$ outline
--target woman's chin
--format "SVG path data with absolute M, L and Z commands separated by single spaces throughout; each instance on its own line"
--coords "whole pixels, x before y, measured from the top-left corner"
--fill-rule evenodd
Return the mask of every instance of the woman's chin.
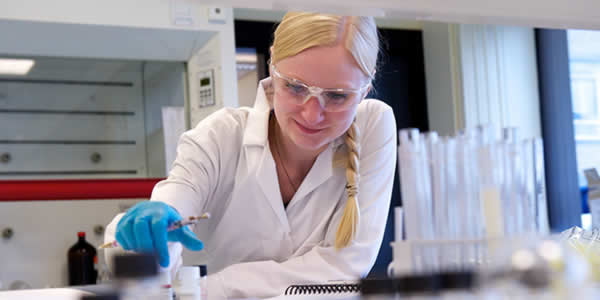
M 301 138 L 296 139 L 296 145 L 300 148 L 306 151 L 316 152 L 320 152 L 321 151 L 326 147 L 329 142 L 325 140 L 321 139 L 317 140 L 304 138 L 300 137 Z

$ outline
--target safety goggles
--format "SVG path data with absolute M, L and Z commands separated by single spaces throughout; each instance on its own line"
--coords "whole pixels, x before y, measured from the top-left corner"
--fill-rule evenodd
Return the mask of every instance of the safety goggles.
M 274 65 L 271 66 L 275 89 L 281 92 L 288 99 L 292 100 L 294 104 L 301 105 L 305 103 L 313 96 L 317 98 L 322 108 L 328 112 L 337 112 L 349 109 L 354 105 L 360 102 L 364 96 L 370 85 L 370 82 L 361 88 L 357 89 L 327 88 L 323 88 L 314 86 L 310 86 L 294 78 L 288 77 L 279 73 Z

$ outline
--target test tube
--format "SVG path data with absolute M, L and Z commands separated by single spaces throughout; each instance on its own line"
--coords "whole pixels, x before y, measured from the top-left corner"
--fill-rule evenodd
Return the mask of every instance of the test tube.
M 530 208 L 526 196 L 526 180 L 523 145 L 519 143 L 515 143 L 511 146 L 516 150 L 512 153 L 514 176 L 514 185 L 513 189 L 515 204 L 516 202 L 518 220 L 517 222 L 519 234 L 523 234 L 529 231 L 527 224 L 532 220 L 534 220 L 533 215 L 529 215 Z
M 416 146 L 417 150 L 415 157 L 417 167 L 415 170 L 417 181 L 417 192 L 416 196 L 417 202 L 417 213 L 419 220 L 420 231 L 422 240 L 431 240 L 434 238 L 433 231 L 434 227 L 433 222 L 431 179 L 430 161 L 429 154 L 430 152 L 428 147 L 430 138 L 433 141 L 437 139 L 437 135 L 423 134 L 425 135 L 414 136 L 413 140 Z M 435 256 L 435 252 L 431 246 L 424 246 L 418 255 L 417 259 L 421 263 L 417 265 L 419 270 L 430 271 L 436 266 Z
M 524 229 L 526 233 L 533 233 L 537 231 L 537 211 L 535 197 L 535 174 L 534 169 L 535 165 L 534 160 L 535 159 L 534 152 L 534 144 L 532 139 L 527 139 L 522 141 L 522 149 L 523 153 L 522 157 L 523 163 L 523 187 L 522 198 L 525 203 L 524 207 L 526 208 L 525 223 L 525 228 Z
M 400 170 L 401 189 L 402 201 L 405 212 L 405 226 L 406 238 L 409 240 L 420 239 L 421 237 L 417 212 L 418 211 L 417 206 L 418 205 L 416 197 L 417 191 L 417 178 L 415 172 L 416 167 L 415 158 L 417 151 L 414 141 L 410 140 L 412 136 L 418 136 L 418 129 L 410 129 L 403 129 L 399 131 L 399 138 L 400 144 L 398 150 L 398 162 Z
M 503 174 L 503 189 L 502 193 L 504 221 L 504 231 L 506 236 L 515 236 L 518 231 L 518 209 L 517 211 L 518 200 L 515 196 L 515 183 L 514 156 L 515 147 L 514 147 L 516 136 L 516 132 L 510 128 L 503 128 L 503 139 L 500 144 L 502 153 L 501 156 L 502 157 L 504 173 Z
M 543 142 L 541 138 L 534 138 L 533 141 L 534 164 L 535 198 L 536 215 L 537 227 L 537 231 L 542 234 L 546 234 L 550 233 L 549 224 L 547 202 L 546 198 L 545 177 L 544 154 Z
M 460 219 L 459 230 L 459 239 L 475 239 L 480 236 L 479 231 L 481 223 L 479 219 L 481 215 L 478 205 L 477 164 L 476 155 L 476 141 L 472 135 L 467 134 L 457 138 L 457 164 L 459 167 L 457 173 L 457 207 L 463 214 Z M 466 243 L 461 246 L 460 254 L 461 256 L 461 267 L 469 267 L 475 264 L 477 260 L 477 250 L 470 244 Z
M 434 237 L 437 239 L 447 239 L 448 237 L 447 230 L 448 232 L 447 208 L 448 204 L 447 200 L 446 177 L 445 143 L 443 139 L 430 144 L 431 177 L 432 181 L 432 203 L 434 222 Z
M 427 229 L 428 239 L 444 239 L 444 235 L 440 231 L 446 227 L 446 221 L 444 217 L 444 212 L 440 213 L 436 208 L 439 202 L 446 203 L 444 196 L 446 191 L 441 191 L 441 181 L 443 169 L 443 156 L 440 158 L 439 148 L 442 144 L 436 131 L 432 131 L 425 134 L 425 151 L 427 163 L 426 173 L 426 183 L 425 206 L 422 211 L 431 216 L 430 228 Z M 440 256 L 442 252 L 439 246 L 435 244 L 431 244 L 428 248 L 428 253 L 430 270 L 435 271 L 439 270 L 441 261 Z
M 432 170 L 431 147 L 438 143 L 438 136 L 436 132 L 430 132 L 420 136 L 420 151 L 419 156 L 420 168 L 419 172 L 420 178 L 420 200 L 419 204 L 420 210 L 420 214 L 424 221 L 421 223 L 424 227 L 424 239 L 434 239 L 434 224 L 432 202 Z
M 459 202 L 457 193 L 458 185 L 458 169 L 463 167 L 457 164 L 457 142 L 455 138 L 447 138 L 445 141 L 445 150 L 446 172 L 445 177 L 447 209 L 447 238 L 451 240 L 457 240 L 462 238 L 459 234 L 460 231 L 459 226 L 461 226 L 460 222 L 462 219 L 462 210 L 460 210 L 458 203 Z M 460 245 L 453 243 L 449 243 L 444 255 L 445 257 L 445 265 L 452 269 L 457 269 L 460 265 Z
M 478 159 L 480 170 L 479 182 L 480 194 L 480 201 L 485 222 L 485 236 L 489 238 L 495 238 L 503 236 L 504 232 L 504 226 L 502 208 L 502 199 L 501 195 L 502 189 L 502 175 L 503 171 L 502 164 L 502 145 L 493 140 L 485 140 L 478 149 Z
M 420 144 L 419 131 L 416 129 L 401 129 L 399 133 L 400 144 L 398 148 L 398 161 L 400 172 L 402 201 L 405 213 L 405 231 L 407 240 L 416 241 L 423 239 L 422 228 L 421 224 L 424 220 L 419 217 L 419 189 L 421 188 L 419 184 L 420 177 L 419 172 L 420 165 L 419 160 L 420 150 L 419 152 Z M 420 269 L 422 262 L 419 252 L 415 252 L 411 257 L 413 269 Z

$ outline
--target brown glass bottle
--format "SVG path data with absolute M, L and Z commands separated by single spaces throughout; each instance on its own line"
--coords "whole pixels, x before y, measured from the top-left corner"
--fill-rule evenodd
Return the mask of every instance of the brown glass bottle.
M 85 232 L 78 232 L 79 241 L 68 250 L 68 263 L 69 285 L 79 285 L 96 284 L 97 276 L 97 271 L 95 268 L 96 255 L 97 255 L 96 249 L 90 244 L 86 242 L 85 236 Z

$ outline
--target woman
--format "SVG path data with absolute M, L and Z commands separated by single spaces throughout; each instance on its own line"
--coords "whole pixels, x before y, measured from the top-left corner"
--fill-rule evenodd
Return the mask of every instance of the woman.
M 383 237 L 392 188 L 396 161 L 396 129 L 392 108 L 377 100 L 365 100 L 375 73 L 378 50 L 377 29 L 372 17 L 346 17 L 308 13 L 288 13 L 276 29 L 271 49 L 270 78 L 261 81 L 254 108 L 223 109 L 211 115 L 181 137 L 176 160 L 168 178 L 155 186 L 150 201 L 140 203 L 128 211 L 123 218 L 113 220 L 112 227 L 117 223 L 116 239 L 126 250 L 157 251 L 161 266 L 176 270 L 181 264 L 182 245 L 192 250 L 199 250 L 195 263 L 207 263 L 209 268 L 209 294 L 211 298 L 265 297 L 279 295 L 291 284 L 356 279 L 367 274 L 374 263 Z M 198 224 L 193 230 L 206 246 L 187 228 L 166 233 L 167 224 L 184 217 L 199 215 L 210 211 L 211 219 Z

